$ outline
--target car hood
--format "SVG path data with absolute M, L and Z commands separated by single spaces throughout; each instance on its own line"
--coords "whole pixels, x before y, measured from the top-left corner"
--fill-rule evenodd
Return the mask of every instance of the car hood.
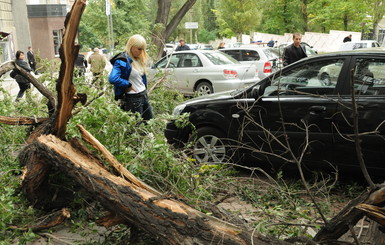
M 233 98 L 233 92 L 236 90 L 228 90 L 230 91 L 226 91 L 210 94 L 194 98 L 181 103 L 181 105 L 184 104 L 186 105 L 199 103 L 210 102 L 217 100 L 221 100 Z

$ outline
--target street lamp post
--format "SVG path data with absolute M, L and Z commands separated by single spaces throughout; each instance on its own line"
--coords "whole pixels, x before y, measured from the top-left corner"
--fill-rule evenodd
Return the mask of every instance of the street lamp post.
M 106 12 L 108 27 L 108 40 L 110 49 L 110 53 L 111 55 L 113 54 L 114 46 L 113 26 L 113 24 L 111 8 L 112 3 L 113 5 L 113 0 L 106 0 Z

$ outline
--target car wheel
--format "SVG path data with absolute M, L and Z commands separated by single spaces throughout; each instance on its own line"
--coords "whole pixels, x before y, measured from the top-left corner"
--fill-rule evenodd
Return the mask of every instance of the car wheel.
M 197 85 L 196 89 L 196 93 L 197 92 L 199 96 L 210 94 L 214 93 L 212 85 L 210 83 L 206 82 L 201 82 Z
M 327 86 L 331 85 L 331 80 L 329 74 L 325 73 L 322 73 L 320 78 L 321 82 L 322 85 Z
M 200 163 L 208 163 L 206 162 L 215 163 L 221 163 L 225 162 L 226 158 L 227 148 L 225 141 L 225 134 L 219 130 L 209 127 L 204 127 L 197 129 L 195 136 L 193 137 L 195 141 L 193 145 L 192 154 L 195 159 Z

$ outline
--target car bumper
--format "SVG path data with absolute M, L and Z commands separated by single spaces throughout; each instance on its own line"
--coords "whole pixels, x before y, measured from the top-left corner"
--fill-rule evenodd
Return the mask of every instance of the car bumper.
M 164 134 L 166 138 L 168 143 L 175 146 L 176 147 L 181 147 L 185 145 L 187 143 L 190 132 L 189 128 L 179 128 L 176 126 L 174 121 L 172 121 L 167 123 L 166 128 L 164 131 Z

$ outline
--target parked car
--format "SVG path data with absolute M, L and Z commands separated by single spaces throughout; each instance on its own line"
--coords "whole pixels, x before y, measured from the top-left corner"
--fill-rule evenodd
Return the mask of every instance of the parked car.
M 225 53 L 237 60 L 241 63 L 248 64 L 255 64 L 258 70 L 259 76 L 262 79 L 274 72 L 278 70 L 277 62 L 279 61 L 279 56 L 275 53 L 273 48 L 265 47 L 258 47 L 254 45 L 252 46 L 243 46 L 236 48 L 230 48 L 220 49 L 220 51 Z
M 228 55 L 219 51 L 205 50 L 191 50 L 176 52 L 170 56 L 164 57 L 152 66 L 149 70 L 149 76 L 150 78 L 160 71 L 168 74 L 171 82 L 170 86 L 177 89 L 182 93 L 186 95 L 192 95 L 196 92 L 200 95 L 210 94 L 216 92 L 242 88 L 249 85 L 254 84 L 259 81 L 257 69 L 255 65 L 241 64 L 237 61 Z
M 203 50 L 214 50 L 213 46 L 210 44 L 200 44 L 198 49 Z
M 187 47 L 188 45 L 191 50 L 195 50 L 199 49 L 199 44 L 187 44 L 186 43 Z
M 358 49 L 363 48 L 373 48 L 380 47 L 379 43 L 377 41 L 373 40 L 363 40 L 359 41 L 355 41 L 347 42 L 341 44 L 338 50 L 341 51 L 345 51 Z
M 189 113 L 189 120 L 196 128 L 195 134 L 191 127 L 178 128 L 173 121 L 168 122 L 165 132 L 165 136 L 170 144 L 180 147 L 187 142 L 193 142 L 192 155 L 199 162 L 212 162 L 219 163 L 228 161 L 253 164 L 271 168 L 271 164 L 293 164 L 292 154 L 302 160 L 306 167 L 313 168 L 335 166 L 345 170 L 358 170 L 359 166 L 355 151 L 353 121 L 358 120 L 358 130 L 361 134 L 361 145 L 364 159 L 369 172 L 383 174 L 385 169 L 383 159 L 385 159 L 385 126 L 383 122 L 385 118 L 385 51 L 357 50 L 324 54 L 306 58 L 283 68 L 279 74 L 275 73 L 248 88 L 213 94 L 192 99 L 177 106 L 174 110 L 174 115 Z M 352 92 L 353 87 L 359 116 L 354 116 L 352 108 Z M 321 74 L 326 70 L 330 71 L 331 81 L 325 81 Z M 354 87 L 349 81 L 353 77 Z

